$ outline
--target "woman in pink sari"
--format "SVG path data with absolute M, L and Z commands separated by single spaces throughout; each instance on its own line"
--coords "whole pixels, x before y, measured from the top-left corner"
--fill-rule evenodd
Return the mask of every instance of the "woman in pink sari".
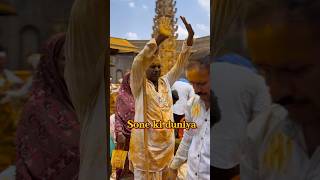
M 129 149 L 131 130 L 127 125 L 128 120 L 133 120 L 134 118 L 135 111 L 134 106 L 134 98 L 131 92 L 130 83 L 130 75 L 128 72 L 124 77 L 121 85 L 119 91 L 116 101 L 115 123 L 115 128 L 117 147 L 115 148 L 128 151 Z M 128 160 L 127 158 L 124 170 L 117 170 L 117 176 L 116 178 L 118 179 L 132 175 L 132 174 L 129 170 L 129 165 Z
M 36 72 L 32 86 L 31 95 L 24 108 L 21 120 L 18 125 L 16 141 L 17 154 L 16 167 L 16 180 L 23 180 L 44 179 L 49 180 L 54 179 L 65 180 L 70 180 L 77 179 L 79 172 L 80 157 L 79 156 L 79 150 L 80 128 L 72 105 L 69 96 L 63 76 L 64 66 L 65 61 L 64 54 L 64 50 L 65 34 L 59 34 L 49 40 L 44 51 Z

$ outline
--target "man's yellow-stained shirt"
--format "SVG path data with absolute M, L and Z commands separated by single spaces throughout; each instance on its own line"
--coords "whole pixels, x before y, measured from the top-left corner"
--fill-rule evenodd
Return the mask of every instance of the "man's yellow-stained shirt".
M 185 41 L 181 52 L 173 68 L 165 75 L 159 78 L 158 83 L 158 93 L 155 89 L 155 87 L 152 82 L 146 79 L 146 70 L 158 56 L 156 53 L 157 45 L 154 39 L 151 39 L 147 44 L 143 50 L 136 56 L 132 66 L 131 73 L 130 84 L 132 92 L 135 98 L 135 122 L 148 122 L 153 125 L 153 121 L 167 122 L 168 121 L 173 121 L 173 114 L 172 107 L 173 105 L 171 91 L 171 86 L 180 76 L 183 72 L 191 51 L 191 47 L 186 45 Z M 174 154 L 175 141 L 173 129 L 156 129 L 150 128 L 145 131 L 147 131 L 147 149 L 145 152 L 144 138 L 144 129 L 132 129 L 131 136 L 129 154 L 131 160 L 134 168 L 138 170 L 145 171 L 147 170 L 147 164 L 149 164 L 149 172 L 157 172 L 162 170 L 167 167 L 173 158 Z M 144 110 L 143 91 L 144 81 L 146 81 L 146 120 L 144 120 Z M 144 155 L 147 151 L 149 159 Z

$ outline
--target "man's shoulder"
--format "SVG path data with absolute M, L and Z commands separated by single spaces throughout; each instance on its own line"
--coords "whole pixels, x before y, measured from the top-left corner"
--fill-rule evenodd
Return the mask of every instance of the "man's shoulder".
M 268 137 L 274 132 L 280 128 L 281 128 L 285 121 L 286 121 L 288 113 L 287 112 L 284 108 L 279 105 L 272 105 L 269 109 L 264 112 L 263 112 L 256 117 L 253 121 L 248 124 L 247 131 L 247 136 L 249 140 L 258 144 L 262 143 Z
M 193 89 L 192 85 L 186 82 L 178 81 L 177 81 L 172 85 L 172 89 L 173 88 L 179 91 L 184 90 L 189 90 Z
M 195 94 L 196 95 L 194 95 L 187 101 L 186 106 L 186 120 L 189 121 L 194 121 L 194 113 L 193 111 L 198 108 L 196 108 L 197 106 L 198 103 L 199 105 L 199 101 L 200 97 L 199 96 Z M 198 111 L 201 109 L 196 110 Z
M 188 83 L 181 81 L 178 80 L 174 82 L 173 86 L 179 87 L 182 86 L 183 86 Z
M 258 79 L 262 78 L 260 75 L 245 67 L 243 67 L 239 65 L 233 64 L 226 62 L 215 62 L 217 63 L 212 63 L 211 67 L 212 67 L 213 72 L 220 72 L 229 73 L 233 74 L 234 77 L 240 78 L 244 78 Z
M 199 103 L 200 97 L 196 94 L 194 94 L 187 102 L 187 107 L 191 108 L 194 104 Z

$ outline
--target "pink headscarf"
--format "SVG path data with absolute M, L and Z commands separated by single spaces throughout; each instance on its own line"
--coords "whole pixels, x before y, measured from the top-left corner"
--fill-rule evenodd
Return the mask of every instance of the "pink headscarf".
M 128 151 L 129 149 L 131 130 L 127 125 L 128 120 L 133 120 L 134 118 L 135 113 L 134 104 L 135 104 L 133 95 L 132 94 L 130 86 L 130 75 L 128 72 L 124 77 L 121 85 L 119 91 L 116 102 L 115 124 L 115 127 L 116 139 L 118 139 L 118 135 L 121 131 L 126 138 L 126 140 L 124 144 L 117 144 L 117 149 L 122 149 Z M 128 161 L 126 161 L 125 168 L 125 170 L 119 169 L 117 169 L 116 174 L 116 178 L 117 180 L 126 175 L 130 174 L 128 166 Z
M 24 108 L 21 120 L 18 125 L 16 141 L 17 146 L 16 175 L 17 179 L 31 180 L 32 179 L 66 179 L 70 180 L 77 179 L 79 171 L 80 158 L 79 154 L 80 126 L 77 120 L 76 115 L 70 100 L 66 85 L 58 70 L 58 64 L 59 56 L 65 41 L 65 34 L 59 34 L 50 39 L 46 45 L 34 79 L 30 97 Z
M 127 124 L 128 120 L 133 120 L 134 118 L 135 111 L 134 106 L 134 98 L 131 91 L 130 84 L 130 73 L 127 73 L 124 77 L 121 85 L 119 91 L 116 102 L 115 124 L 116 130 L 116 137 L 120 131 L 121 132 L 125 135 L 127 139 L 130 139 L 131 129 L 127 127 Z

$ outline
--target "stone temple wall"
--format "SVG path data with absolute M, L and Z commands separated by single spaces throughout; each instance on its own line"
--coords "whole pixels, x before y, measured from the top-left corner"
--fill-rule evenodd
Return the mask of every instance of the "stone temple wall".
M 9 2 L 17 9 L 17 16 L 0 16 L 0 45 L 6 49 L 8 56 L 8 61 L 7 68 L 17 70 L 30 68 L 30 65 L 26 61 L 28 56 L 33 53 L 37 53 L 47 38 L 56 33 L 65 31 L 67 26 L 70 11 L 74 0 L 6 0 Z

